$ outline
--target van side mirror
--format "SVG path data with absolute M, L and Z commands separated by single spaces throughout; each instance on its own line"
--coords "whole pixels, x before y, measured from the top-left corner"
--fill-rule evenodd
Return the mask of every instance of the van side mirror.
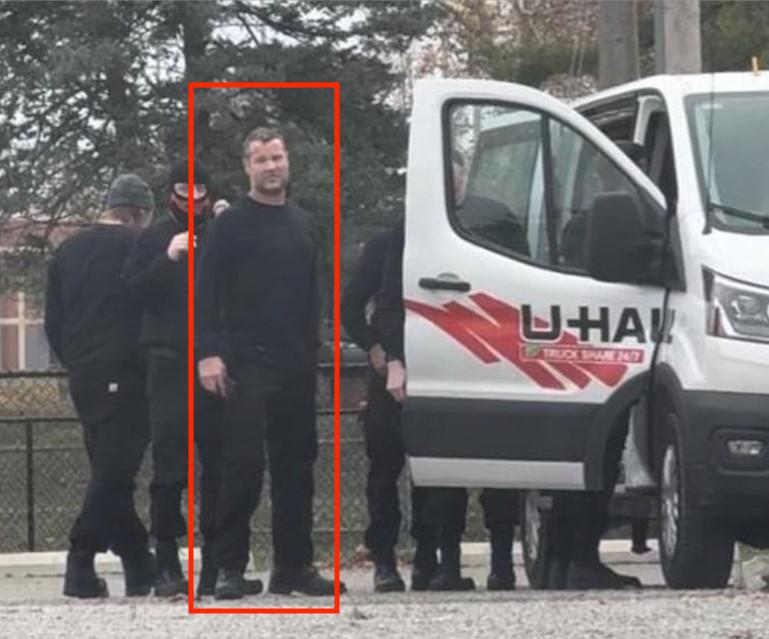
M 653 227 L 653 223 L 643 215 L 642 205 L 638 198 L 627 192 L 616 191 L 598 194 L 587 217 L 586 268 L 590 276 L 600 281 L 663 285 L 663 277 L 660 269 L 662 231 Z

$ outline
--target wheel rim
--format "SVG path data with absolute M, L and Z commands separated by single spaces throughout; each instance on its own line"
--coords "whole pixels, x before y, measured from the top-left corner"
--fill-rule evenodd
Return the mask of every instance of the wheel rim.
M 666 449 L 663 460 L 661 495 L 661 515 L 660 520 L 661 535 L 664 549 L 668 557 L 673 557 L 676 550 L 679 530 L 680 512 L 680 500 L 678 462 L 675 448 L 672 444 Z
M 539 550 L 542 521 L 542 514 L 537 502 L 539 495 L 537 491 L 527 491 L 525 499 L 526 553 L 532 562 L 536 562 L 539 554 Z

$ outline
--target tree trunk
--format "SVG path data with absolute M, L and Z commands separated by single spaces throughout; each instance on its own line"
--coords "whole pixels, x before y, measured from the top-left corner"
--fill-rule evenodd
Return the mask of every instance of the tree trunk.
M 639 77 L 639 64 L 636 7 L 635 0 L 601 0 L 599 12 L 599 26 L 598 30 L 599 50 L 599 88 L 605 88 L 634 80 Z
M 670 74 L 681 73 L 700 73 L 702 68 L 701 55 L 700 12 L 699 0 L 658 0 L 655 9 L 657 13 L 655 24 L 655 51 L 657 72 Z

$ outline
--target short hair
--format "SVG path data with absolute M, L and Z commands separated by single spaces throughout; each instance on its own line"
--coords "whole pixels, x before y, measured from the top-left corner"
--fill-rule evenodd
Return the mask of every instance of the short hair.
M 242 153 L 244 158 L 249 157 L 250 146 L 252 142 L 257 141 L 264 143 L 274 140 L 279 140 L 285 145 L 285 138 L 282 132 L 278 128 L 264 127 L 257 127 L 247 134 L 243 142 Z

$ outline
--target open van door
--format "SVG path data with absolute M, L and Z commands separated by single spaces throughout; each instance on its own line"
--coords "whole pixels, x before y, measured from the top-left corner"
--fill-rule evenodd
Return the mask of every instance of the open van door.
M 513 84 L 470 80 L 424 80 L 416 83 L 409 144 L 404 269 L 405 330 L 408 395 L 404 411 L 404 433 L 414 481 L 423 485 L 566 489 L 601 489 L 605 443 L 618 418 L 642 392 L 662 320 L 664 290 L 648 251 L 633 252 L 638 243 L 665 227 L 665 201 L 657 187 L 597 128 L 565 104 L 534 89 Z

